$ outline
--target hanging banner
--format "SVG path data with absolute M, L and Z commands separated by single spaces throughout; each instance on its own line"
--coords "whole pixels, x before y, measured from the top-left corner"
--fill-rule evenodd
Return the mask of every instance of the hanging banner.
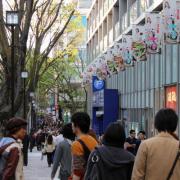
M 116 66 L 116 70 L 119 72 L 120 71 L 124 71 L 125 70 L 125 66 L 123 58 L 123 54 L 121 53 L 123 53 L 122 48 L 123 50 L 122 45 L 122 43 L 116 43 L 114 46 L 113 52 L 115 65 Z
M 164 34 L 165 42 L 168 43 L 179 43 L 180 41 L 180 37 L 179 39 L 180 33 L 180 2 L 175 0 L 164 0 L 163 3 L 163 18 Z
M 136 61 L 145 61 L 147 59 L 146 54 L 147 50 L 146 52 L 145 34 L 145 27 L 141 25 L 133 25 L 132 30 L 132 34 L 133 40 L 132 44 L 133 52 L 133 56 Z
M 109 51 L 108 49 L 107 54 L 105 54 L 105 59 L 107 66 L 108 73 L 111 75 L 116 74 L 117 74 L 116 64 L 115 63 L 113 54 L 112 56 L 112 52 L 110 49 Z
M 96 74 L 99 79 L 104 80 L 107 78 L 108 74 L 107 66 L 105 62 L 105 59 L 102 57 L 100 57 L 97 62 L 97 67 Z
M 133 56 L 132 45 L 132 36 L 130 35 L 123 35 L 122 40 L 122 53 L 124 62 L 126 67 L 131 66 L 135 65 L 134 64 Z
M 161 15 L 159 14 L 150 13 L 146 13 L 145 24 L 145 37 L 147 49 L 147 53 L 151 54 L 160 53 L 161 51 L 161 42 L 162 36 L 161 19 Z

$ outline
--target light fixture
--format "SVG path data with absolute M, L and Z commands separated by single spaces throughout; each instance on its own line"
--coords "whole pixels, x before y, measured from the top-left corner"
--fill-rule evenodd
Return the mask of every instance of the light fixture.
M 26 79 L 28 78 L 28 72 L 24 71 L 25 72 L 21 72 L 21 78 Z
M 18 11 L 6 11 L 6 24 L 10 26 L 17 26 L 19 23 L 19 15 Z

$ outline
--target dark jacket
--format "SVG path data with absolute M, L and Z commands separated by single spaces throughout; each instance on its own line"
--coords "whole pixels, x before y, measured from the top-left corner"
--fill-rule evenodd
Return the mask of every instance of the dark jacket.
M 85 177 L 85 180 L 131 180 L 131 176 L 134 162 L 134 155 L 121 148 L 107 146 L 103 146 L 98 148 L 93 152 L 92 153 L 89 158 L 87 169 Z

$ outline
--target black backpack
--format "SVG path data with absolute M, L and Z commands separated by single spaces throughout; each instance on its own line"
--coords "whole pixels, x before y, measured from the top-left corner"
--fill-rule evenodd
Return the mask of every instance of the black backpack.
M 114 169 L 109 169 L 109 168 L 106 164 L 102 159 L 99 150 L 98 152 L 98 148 L 97 147 L 95 151 L 93 154 L 90 158 L 88 164 L 87 169 L 84 180 L 111 180 L 111 179 L 115 180 L 119 179 L 124 180 L 131 180 L 132 169 L 133 167 L 133 162 L 131 163 L 127 163 L 122 165 L 122 167 L 118 167 Z
M 89 156 L 91 152 L 84 142 L 80 139 L 76 140 L 80 143 L 83 148 L 84 154 L 84 158 L 85 162 L 84 167 L 86 168 L 89 157 Z

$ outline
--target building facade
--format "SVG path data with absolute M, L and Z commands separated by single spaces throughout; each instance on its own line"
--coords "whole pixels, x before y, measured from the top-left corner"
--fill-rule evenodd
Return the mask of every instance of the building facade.
M 148 55 L 147 61 L 141 62 L 135 62 L 135 67 L 130 67 L 125 70 L 106 79 L 106 87 L 112 89 L 118 89 L 119 93 L 119 120 L 124 122 L 127 131 L 132 128 L 137 130 L 145 130 L 150 137 L 155 133 L 153 122 L 155 113 L 160 109 L 166 107 L 170 107 L 176 110 L 177 113 L 180 114 L 180 71 L 179 73 L 180 65 L 180 44 L 162 44 L 161 54 L 154 54 Z M 132 34 L 132 24 L 144 24 L 145 20 L 145 12 L 153 12 L 162 11 L 162 6 L 163 0 L 95 0 L 92 5 L 91 10 L 87 18 L 88 22 L 87 29 L 88 27 L 87 43 L 88 61 L 89 63 L 99 56 L 107 52 L 108 49 L 112 48 L 115 42 L 119 42 L 122 38 L 122 34 Z M 92 91 L 89 90 L 89 111 L 91 114 L 91 107 Z

